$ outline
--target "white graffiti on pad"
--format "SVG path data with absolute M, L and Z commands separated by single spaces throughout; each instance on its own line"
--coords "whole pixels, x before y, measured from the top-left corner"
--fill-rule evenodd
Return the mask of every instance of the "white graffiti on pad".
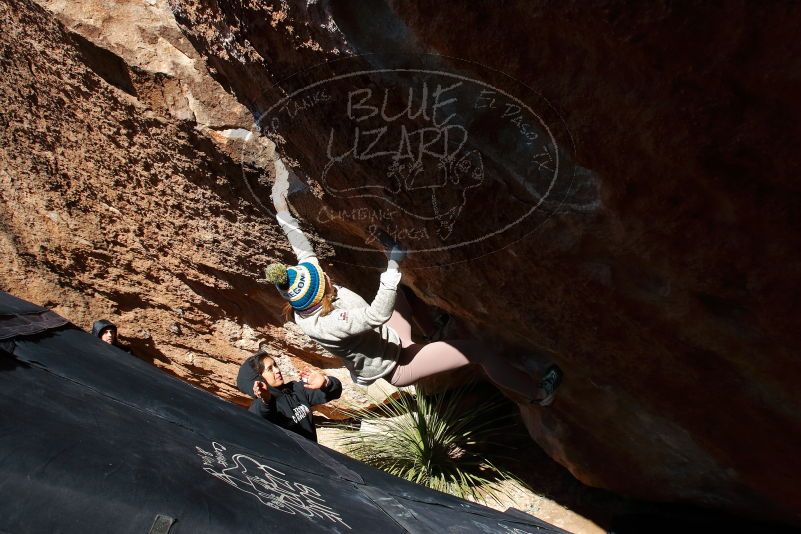
M 212 452 L 196 447 L 196 451 L 203 463 L 204 471 L 241 491 L 255 496 L 262 504 L 278 511 L 292 515 L 301 515 L 310 519 L 318 518 L 340 524 L 351 529 L 333 509 L 326 505 L 320 493 L 312 487 L 296 482 L 291 482 L 285 478 L 286 474 L 243 454 L 233 454 L 229 461 L 225 453 L 226 447 L 216 442 L 212 442 Z

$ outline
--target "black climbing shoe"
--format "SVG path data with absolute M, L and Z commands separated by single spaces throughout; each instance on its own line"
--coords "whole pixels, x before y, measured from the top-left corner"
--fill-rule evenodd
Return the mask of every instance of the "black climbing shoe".
M 426 342 L 433 342 L 440 341 L 446 338 L 453 324 L 454 320 L 450 314 L 441 310 L 437 310 L 433 320 L 435 327 L 434 331 L 429 336 L 425 336 Z
M 540 382 L 540 388 L 546 392 L 546 396 L 541 400 L 539 401 L 539 405 L 544 407 L 551 405 L 555 397 L 558 388 L 562 381 L 563 373 L 561 369 L 556 365 L 551 365 L 546 371 Z

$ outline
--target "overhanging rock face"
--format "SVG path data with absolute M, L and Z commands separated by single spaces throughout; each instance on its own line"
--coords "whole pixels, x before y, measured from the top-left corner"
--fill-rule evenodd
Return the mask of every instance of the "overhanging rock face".
M 0 491 L 0 531 L 17 533 L 62 532 L 166 533 L 299 532 L 485 532 L 489 533 L 564 532 L 532 517 L 499 512 L 397 479 L 298 437 L 212 395 L 180 381 L 70 325 L 51 320 L 47 328 L 32 336 L 14 336 L 9 326 L 0 342 Z M 0 326 L 43 324 L 38 318 L 51 312 L 0 292 Z
M 487 337 L 520 348 L 509 355 L 535 371 L 551 359 L 566 371 L 558 399 L 550 409 L 521 408 L 532 435 L 545 450 L 584 483 L 647 499 L 688 502 L 798 524 L 801 519 L 798 451 L 801 446 L 798 289 L 799 137 L 799 41 L 792 36 L 801 19 L 798 5 L 754 4 L 697 6 L 609 1 L 588 8 L 584 2 L 358 1 L 303 2 L 171 0 L 177 21 L 220 78 L 257 117 L 308 188 L 289 198 L 309 232 L 332 241 L 365 241 L 372 223 L 389 231 L 429 229 L 426 235 L 400 234 L 403 245 L 429 249 L 410 256 L 404 266 L 404 282 Z M 470 139 L 449 137 L 461 151 L 454 170 L 441 149 L 449 197 L 433 196 L 423 212 L 419 186 L 434 188 L 437 165 L 415 166 L 421 145 L 410 132 L 464 128 Z M 560 151 L 547 151 L 552 159 L 527 151 L 532 114 L 521 117 L 512 103 L 468 80 L 485 82 L 529 103 L 556 135 Z M 449 91 L 439 115 L 418 113 L 426 78 L 429 104 L 443 79 L 407 76 L 413 70 L 460 76 L 464 85 Z M 477 242 L 543 199 L 548 199 L 510 232 Z M 537 167 L 557 162 L 562 173 L 551 190 Z M 550 101 L 562 120 L 554 119 L 526 87 Z M 361 261 L 339 246 L 335 261 Z M 381 216 L 390 209 L 399 212 L 391 224 Z M 469 247 L 444 249 L 455 241 L 473 242 Z M 413 112 L 403 115 L 407 100 L 414 100 Z M 420 220 L 443 222 L 433 229 Z
M 360 1 L 184 0 L 39 2 L 58 12 L 60 22 L 30 0 L 0 0 L 4 31 L 0 33 L 0 288 L 50 306 L 84 328 L 99 316 L 117 320 L 136 354 L 228 400 L 242 399 L 231 385 L 239 362 L 265 337 L 275 350 L 327 369 L 339 363 L 326 358 L 305 337 L 282 327 L 278 293 L 256 282 L 265 263 L 290 258 L 285 238 L 261 202 L 269 204 L 270 169 L 239 164 L 243 154 L 230 155 L 246 123 L 232 97 L 258 118 L 291 91 L 340 74 L 347 65 L 367 71 L 386 69 L 398 56 L 426 58 L 427 68 L 492 83 L 531 104 L 530 88 L 552 103 L 574 143 L 558 143 L 573 169 L 524 224 L 513 227 L 520 240 L 480 241 L 472 248 L 410 255 L 404 266 L 404 283 L 493 342 L 510 347 L 508 356 L 533 372 L 553 360 L 567 372 L 556 403 L 547 410 L 525 406 L 520 409 L 536 442 L 584 483 L 641 498 L 687 502 L 799 524 L 801 520 L 801 427 L 799 275 L 799 130 L 799 6 L 774 3 L 702 6 L 611 1 L 589 8 L 582 2 Z M 333 156 L 346 155 L 358 125 L 365 135 L 359 159 L 390 149 L 405 151 L 412 120 L 388 120 L 404 109 L 404 78 L 351 79 L 359 82 L 348 90 L 377 89 L 348 121 L 337 88 L 303 93 L 279 114 L 279 151 L 307 188 L 293 193 L 291 203 L 313 239 L 359 241 L 391 209 L 384 200 L 358 194 L 340 198 L 325 191 L 371 186 L 389 171 L 381 158 L 342 160 L 335 174 L 323 172 L 333 127 Z M 464 166 L 444 167 L 460 183 L 436 204 L 440 212 L 415 210 L 395 223 L 407 231 L 417 229 L 420 216 L 445 225 L 428 229 L 430 241 L 470 240 L 537 202 L 541 183 L 514 180 L 520 159 L 510 156 L 530 132 L 513 112 L 505 128 L 492 130 L 483 120 L 494 99 L 477 97 L 478 115 L 455 109 L 472 139 Z M 318 248 L 332 277 L 370 297 L 378 278 L 345 248 Z M 383 125 L 365 117 L 381 99 L 382 87 L 392 89 L 381 146 L 370 146 Z M 232 98 L 223 98 L 204 73 L 215 76 Z M 400 176 L 419 183 L 407 165 Z M 206 126 L 215 144 L 196 131 Z M 530 164 L 549 163 L 534 152 Z

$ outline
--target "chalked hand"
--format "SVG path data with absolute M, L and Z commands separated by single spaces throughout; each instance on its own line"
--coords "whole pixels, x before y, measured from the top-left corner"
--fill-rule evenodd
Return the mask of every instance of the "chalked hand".
M 399 263 L 403 261 L 407 254 L 406 250 L 399 245 L 392 237 L 383 230 L 380 230 L 374 235 L 382 245 L 389 261 L 389 268 L 393 268 L 397 269 L 399 267 Z
M 326 385 L 327 381 L 327 377 L 320 373 L 314 373 L 304 372 L 300 374 L 305 387 L 309 389 L 321 389 Z

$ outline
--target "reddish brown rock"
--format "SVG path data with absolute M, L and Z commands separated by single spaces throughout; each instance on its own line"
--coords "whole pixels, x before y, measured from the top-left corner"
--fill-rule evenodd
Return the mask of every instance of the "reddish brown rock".
M 290 256 L 281 234 L 261 205 L 268 198 L 270 146 L 260 144 L 241 169 L 243 114 L 213 104 L 220 91 L 208 74 L 257 117 L 302 83 L 343 72 L 342 56 L 379 51 L 442 54 L 431 60 L 438 69 L 520 90 L 558 133 L 565 168 L 551 199 L 508 239 L 504 235 L 475 246 L 413 254 L 405 265 L 405 280 L 424 299 L 451 312 L 478 335 L 505 346 L 509 357 L 536 374 L 551 360 L 565 368 L 566 379 L 556 403 L 547 410 L 523 406 L 524 419 L 537 442 L 584 483 L 644 498 L 694 503 L 801 524 L 799 393 L 798 230 L 798 44 L 794 37 L 801 15 L 796 7 L 783 4 L 692 8 L 611 2 L 596 5 L 507 2 L 490 7 L 475 3 L 247 2 L 171 1 L 171 17 L 157 1 L 150 8 L 127 3 L 106 25 L 92 25 L 66 3 L 48 2 L 75 35 L 29 1 L 7 0 L 3 5 L 0 159 L 1 288 L 56 310 L 84 328 L 101 315 L 116 321 L 137 355 L 225 398 L 244 402 L 232 385 L 238 362 L 262 340 L 296 358 L 286 364 L 330 368 L 334 363 L 301 336 L 282 329 L 277 295 L 257 282 L 263 263 Z M 291 197 L 333 275 L 369 296 L 375 287 L 380 254 L 349 251 L 330 242 L 363 243 L 385 201 L 332 197 L 320 179 L 329 132 L 346 133 L 350 125 L 325 115 L 320 102 L 297 100 L 300 120 L 293 135 L 275 139 L 305 187 Z M 469 190 L 451 239 L 465 239 L 536 202 L 536 193 L 514 178 L 514 160 L 492 150 L 504 140 L 501 123 L 489 123 L 474 145 L 498 171 L 492 188 Z M 103 31 L 118 27 L 128 10 L 166 15 L 140 50 L 133 30 L 113 38 Z M 386 168 L 367 161 L 336 177 L 345 186 L 384 176 Z M 199 74 L 160 65 L 152 43 L 184 53 Z M 347 65 L 373 70 L 387 66 L 387 56 L 351 58 Z M 403 229 L 420 227 L 408 213 L 395 222 Z M 87 12 L 104 13 L 102 6 L 88 4 Z M 407 207 L 420 207 L 408 190 Z M 386 83 L 369 75 L 359 83 Z M 205 104 L 193 109 L 188 94 Z
M 646 498 L 684 501 L 801 523 L 798 452 L 801 441 L 799 380 L 798 245 L 798 94 L 799 50 L 793 34 L 801 18 L 799 8 L 787 4 L 689 7 L 611 2 L 596 5 L 517 2 L 480 5 L 470 2 L 315 3 L 217 2 L 174 0 L 176 18 L 219 78 L 259 115 L 284 97 L 276 82 L 297 89 L 290 76 L 323 79 L 341 73 L 337 59 L 345 54 L 384 51 L 441 54 L 435 64 L 473 78 L 494 68 L 538 93 L 556 109 L 574 143 L 561 144 L 574 182 L 561 193 L 561 202 L 530 220 L 537 228 L 509 248 L 422 254 L 410 258 L 405 278 L 423 297 L 451 311 L 482 334 L 535 356 L 526 365 L 536 368 L 553 359 L 567 371 L 563 391 L 552 409 L 523 408 L 531 433 L 550 454 L 588 484 Z M 341 132 L 342 123 L 308 106 L 296 134 L 277 139 L 281 153 L 291 159 L 309 191 L 294 197 L 297 210 L 324 238 L 365 237 L 369 229 L 351 219 L 322 223 L 314 219 L 323 204 L 352 209 L 354 205 L 326 195 L 319 179 L 329 131 Z M 464 212 L 458 231 L 465 234 L 492 222 L 513 202 L 533 202 L 507 178 Z M 361 174 L 350 174 L 344 182 L 354 184 L 385 169 L 365 160 Z M 394 66 L 378 55 L 358 58 L 365 70 Z M 380 211 L 382 202 L 366 198 L 357 206 Z M 476 143 L 485 155 L 493 150 L 488 141 Z M 372 74 L 359 82 L 382 85 Z M 338 249 L 336 260 L 355 259 Z
M 0 134 L 0 253 L 0 289 L 52 308 L 86 330 L 99 317 L 118 323 L 120 335 L 139 357 L 228 400 L 244 404 L 247 400 L 234 386 L 238 364 L 262 342 L 283 358 L 289 376 L 312 365 L 342 376 L 338 362 L 322 354 L 305 339 L 285 334 L 279 314 L 281 300 L 273 289 L 257 282 L 262 265 L 289 253 L 279 227 L 259 210 L 244 189 L 241 162 L 230 157 L 225 137 L 214 144 L 164 100 L 154 101 L 140 81 L 159 78 L 84 38 L 67 32 L 50 14 L 30 1 L 2 2 L 3 19 L 0 100 L 2 111 Z M 271 179 L 266 171 L 246 167 L 256 191 Z M 139 49 L 116 34 L 116 44 L 125 53 Z M 190 88 L 207 87 L 217 83 L 207 76 L 204 81 L 190 80 Z M 362 391 L 348 388 L 347 400 L 364 400 Z M 119 26 L 119 15 L 105 20 Z M 105 33 L 92 35 L 103 45 Z

